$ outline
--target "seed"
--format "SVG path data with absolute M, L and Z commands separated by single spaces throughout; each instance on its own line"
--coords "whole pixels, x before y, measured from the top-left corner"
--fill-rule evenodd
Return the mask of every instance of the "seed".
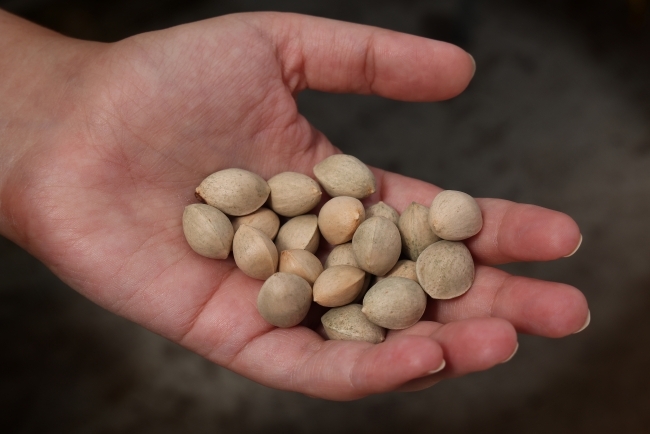
M 429 212 L 428 208 L 418 203 L 412 202 L 406 209 L 399 218 L 398 226 L 401 236 L 403 253 L 414 262 L 424 249 L 435 242 L 441 240 L 432 230 L 428 220 Z
M 294 172 L 284 172 L 274 176 L 268 180 L 268 184 L 271 190 L 269 198 L 269 205 L 277 214 L 288 217 L 292 217 L 304 214 L 310 211 L 319 203 L 322 193 L 319 184 L 311 178 L 303 174 Z
M 395 209 L 381 201 L 376 204 L 366 209 L 366 219 L 372 217 L 377 216 L 386 218 L 391 221 L 397 226 L 399 219 L 400 215 Z
M 376 191 L 376 184 L 375 177 L 367 166 L 359 160 L 351 155 L 337 154 L 329 157 L 317 164 L 313 170 L 316 177 L 327 193 L 332 197 L 343 196 L 348 196 L 361 199 L 371 195 Z
M 230 168 L 213 173 L 203 180 L 196 190 L 196 196 L 207 204 L 217 208 L 226 214 L 234 216 L 240 216 L 250 214 L 262 206 L 266 201 L 270 192 L 270 188 L 264 179 L 253 173 L 239 168 Z
M 314 283 L 313 288 L 314 301 L 322 306 L 331 307 L 336 307 L 345 305 L 353 301 L 362 290 L 366 274 L 363 270 L 355 267 L 344 265 L 340 265 L 331 267 L 323 271 L 318 277 Z
M 266 321 L 275 326 L 285 328 L 294 326 L 300 323 L 306 316 L 311 305 L 312 297 L 312 291 L 309 283 L 302 278 L 296 275 L 288 273 L 278 272 L 269 277 L 262 286 L 257 299 L 257 307 L 260 314 Z
M 361 291 L 359 293 L 355 298 L 352 303 L 361 304 L 363 299 L 363 298 L 376 277 L 376 276 L 373 275 L 369 273 L 365 273 L 365 276 Z
M 352 243 L 345 243 L 334 247 L 327 257 L 324 267 L 326 269 L 332 266 L 341 265 L 348 265 L 353 266 L 357 268 L 361 268 L 355 258 L 352 246 Z
M 461 241 L 480 232 L 483 223 L 480 207 L 472 197 L 462 192 L 448 190 L 438 194 L 429 208 L 412 202 L 401 215 L 393 208 L 381 201 L 365 210 L 360 200 L 376 192 L 376 180 L 371 170 L 354 156 L 338 154 L 328 157 L 312 168 L 321 185 L 307 175 L 295 172 L 282 172 L 266 181 L 254 173 L 238 168 L 225 169 L 214 173 L 203 180 L 196 190 L 197 197 L 206 203 L 187 206 L 183 215 L 183 230 L 190 246 L 199 254 L 218 259 L 227 258 L 232 247 L 235 264 L 249 277 L 265 280 L 258 297 L 258 310 L 264 319 L 277 327 L 292 327 L 304 320 L 313 302 L 332 309 L 321 318 L 326 334 L 332 339 L 358 340 L 376 343 L 384 341 L 387 329 L 404 329 L 418 322 L 426 309 L 427 294 L 436 299 L 449 299 L 463 294 L 471 287 L 474 277 L 474 263 L 470 252 Z M 321 235 L 334 247 L 323 265 L 315 255 Z M 332 198 L 321 207 L 318 215 L 308 214 L 322 199 L 322 187 Z M 290 218 L 281 226 L 279 215 Z M 401 252 L 410 259 L 398 261 Z M 271 209 L 261 207 L 266 201 Z
M 369 289 L 364 298 L 362 311 L 370 321 L 382 327 L 395 330 L 407 328 L 415 324 L 422 316 L 426 307 L 426 295 L 418 283 L 410 279 L 399 277 L 389 277 L 382 280 Z
M 447 190 L 439 193 L 433 200 L 429 213 L 429 223 L 434 233 L 441 238 L 446 240 L 457 241 L 466 239 L 478 233 L 481 229 L 483 224 L 481 211 L 476 200 L 469 195 L 459 191 Z
M 244 273 L 250 277 L 261 280 L 265 280 L 277 271 L 278 259 L 278 253 L 275 246 L 268 236 L 259 230 L 250 226 L 242 225 L 235 234 L 233 241 L 233 253 L 236 264 Z
M 204 204 L 193 204 L 187 206 L 184 210 L 182 222 L 183 222 L 183 231 L 190 247 L 197 253 L 208 258 L 221 259 L 227 258 L 231 249 L 234 233 L 233 228 L 227 216 L 217 209 L 211 206 Z
M 235 232 L 242 225 L 248 225 L 260 230 L 268 236 L 272 241 L 276 236 L 279 230 L 280 222 L 279 217 L 270 209 L 263 207 L 248 215 L 237 217 L 232 220 L 232 225 Z
M 356 198 L 345 196 L 339 196 L 331 199 L 323 205 L 318 216 L 318 224 L 320 232 L 329 244 L 336 245 L 342 244 L 351 240 L 360 223 L 364 221 L 365 217 L 365 211 L 361 202 Z
M 313 254 L 306 250 L 298 249 L 281 251 L 279 263 L 279 271 L 282 272 L 295 274 L 303 278 L 311 285 L 313 285 L 316 279 L 323 271 L 323 266 L 318 258 Z
M 401 240 L 398 228 L 390 221 L 382 217 L 373 217 L 364 221 L 359 227 L 355 233 L 352 240 L 353 252 L 358 263 L 363 270 L 378 276 L 382 276 L 388 272 L 396 263 L 399 258 L 401 250 Z
M 295 217 L 286 222 L 280 229 L 275 241 L 278 251 L 281 252 L 285 250 L 298 249 L 302 249 L 307 250 L 312 253 L 315 253 L 319 245 L 320 234 L 318 228 L 317 215 L 309 214 Z
M 385 278 L 390 277 L 401 277 L 410 279 L 416 282 L 418 282 L 416 270 L 416 262 L 409 260 L 399 260 L 396 264 L 385 276 L 381 277 L 377 277 L 377 282 Z
M 370 322 L 367 318 L 361 311 L 362 308 L 360 304 L 351 304 L 346 306 L 331 309 L 326 314 L 322 316 L 321 321 L 324 327 L 326 335 L 333 340 L 342 340 L 363 341 L 373 343 L 379 343 L 385 341 L 386 330 Z
M 443 240 L 435 243 L 426 248 L 419 257 L 416 264 L 416 269 L 418 280 L 424 290 L 434 299 L 448 299 L 463 295 L 471 286 L 474 279 L 474 263 L 470 252 L 462 242 L 447 241 Z

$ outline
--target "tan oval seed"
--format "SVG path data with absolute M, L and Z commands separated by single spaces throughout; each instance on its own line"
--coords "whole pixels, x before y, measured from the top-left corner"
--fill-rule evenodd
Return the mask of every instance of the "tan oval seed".
M 478 204 L 474 198 L 463 192 L 450 190 L 446 190 L 439 193 L 434 199 L 431 205 L 429 213 L 429 223 L 434 233 L 444 240 L 457 241 L 463 240 L 475 235 L 481 230 L 483 223 L 481 210 Z
M 382 280 L 369 289 L 364 298 L 362 311 L 370 321 L 382 327 L 395 330 L 408 328 L 418 322 L 425 310 L 427 301 L 426 295 L 418 283 L 410 279 L 399 277 L 389 277 Z
M 328 194 L 333 197 L 342 196 L 348 196 L 360 199 L 367 197 L 376 191 L 376 184 L 375 177 L 367 166 L 355 157 L 349 155 L 337 154 L 329 157 L 317 164 L 313 170 L 316 177 L 319 182 Z
M 265 280 L 276 272 L 278 263 L 278 253 L 275 246 L 268 236 L 261 231 L 248 225 L 242 225 L 235 234 L 233 241 L 233 253 L 236 264 L 244 273 L 250 277 L 261 280 Z
M 309 214 L 295 217 L 286 222 L 280 229 L 275 241 L 278 251 L 281 252 L 285 250 L 298 249 L 304 249 L 314 254 L 319 247 L 320 234 L 318 228 L 317 215 Z
M 403 252 L 411 260 L 416 261 L 418 257 L 424 249 L 435 242 L 441 240 L 433 231 L 429 223 L 429 208 L 415 202 L 412 202 L 401 215 L 399 219 L 398 226 L 401 235 Z
M 346 306 L 331 309 L 326 314 L 322 316 L 321 320 L 326 334 L 331 340 L 340 340 L 363 341 L 376 344 L 385 341 L 386 330 L 369 321 L 367 317 L 361 312 L 362 306 L 359 304 L 351 304 Z
M 310 211 L 319 203 L 322 193 L 319 184 L 311 178 L 303 174 L 295 172 L 284 172 L 274 176 L 267 181 L 271 190 L 269 198 L 269 204 L 272 209 L 281 216 L 292 217 L 304 214 Z
M 293 249 L 291 250 L 285 250 L 281 252 L 279 262 L 279 271 L 282 272 L 295 274 L 303 278 L 311 285 L 313 285 L 316 279 L 323 271 L 323 266 L 318 258 L 313 254 L 306 250 L 298 249 Z
M 326 269 L 332 266 L 339 265 L 348 265 L 353 266 L 357 268 L 361 268 L 355 258 L 352 246 L 352 243 L 347 243 L 335 246 L 329 254 L 325 262 L 324 267 Z
M 409 260 L 399 260 L 396 264 L 385 276 L 381 277 L 377 277 L 377 282 L 385 278 L 390 277 L 401 277 L 410 279 L 418 282 L 416 270 L 416 262 Z
M 237 217 L 232 220 L 232 225 L 235 232 L 242 225 L 246 225 L 251 226 L 260 230 L 268 236 L 272 241 L 276 236 L 280 226 L 280 221 L 278 216 L 270 209 L 263 207 L 252 213 L 244 216 Z
M 400 215 L 395 209 L 381 201 L 373 205 L 366 210 L 366 219 L 377 216 L 386 218 L 393 222 L 396 226 L 398 223 Z
M 210 258 L 217 259 L 223 259 L 227 258 L 230 252 L 234 235 L 234 231 L 232 226 L 226 215 L 216 208 L 205 204 L 193 204 L 185 207 L 182 220 L 183 230 L 185 236 L 188 243 L 193 250 L 200 255 Z
M 382 217 L 373 217 L 364 221 L 359 227 L 355 233 L 352 240 L 353 251 L 356 259 L 360 267 L 364 270 L 378 276 L 382 276 L 388 272 L 396 263 L 399 258 L 401 251 L 401 238 L 398 228 L 389 220 Z
M 299 324 L 306 316 L 310 308 L 312 300 L 312 291 L 309 283 L 299 276 L 288 273 L 278 272 L 269 277 L 262 286 L 258 295 L 257 302 L 258 311 L 263 318 L 272 325 L 283 328 L 292 327 Z
M 266 201 L 270 192 L 270 188 L 265 180 L 258 175 L 243 169 L 235 168 L 230 168 L 213 173 L 202 181 L 196 190 L 196 196 L 207 204 L 217 208 L 226 214 L 234 216 L 240 216 L 250 214 L 262 206 Z
M 313 288 L 314 301 L 322 306 L 331 307 L 336 307 L 345 305 L 352 302 L 362 290 L 366 274 L 363 270 L 355 267 L 344 265 L 340 265 L 331 267 L 321 273 L 314 283 Z
M 434 299 L 450 299 L 464 294 L 472 285 L 474 278 L 474 264 L 471 254 L 466 246 L 461 242 L 447 241 L 443 240 L 432 244 L 423 251 L 416 264 L 416 270 L 419 282 L 424 290 Z
M 318 218 L 318 224 L 320 232 L 328 243 L 335 245 L 343 244 L 351 240 L 357 228 L 365 220 L 365 211 L 361 202 L 356 198 L 345 196 L 341 196 L 333 198 L 325 203 L 321 209 Z

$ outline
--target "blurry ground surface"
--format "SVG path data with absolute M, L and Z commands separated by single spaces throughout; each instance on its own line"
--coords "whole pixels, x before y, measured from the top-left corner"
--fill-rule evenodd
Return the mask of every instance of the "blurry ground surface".
M 377 396 L 350 403 L 333 403 L 269 389 L 246 380 L 93 305 L 58 281 L 40 264 L 6 240 L 0 240 L 0 419 L 3 432 L 122 433 L 332 433 L 432 433 L 575 433 L 650 432 L 650 251 L 650 22 L 642 1 L 436 1 L 336 0 L 321 2 L 232 0 L 50 1 L 8 0 L 0 5 L 68 34 L 89 39 L 114 40 L 136 33 L 230 12 L 253 10 L 287 10 L 360 22 L 460 43 L 476 57 L 478 72 L 467 93 L 452 101 L 434 104 L 409 104 L 376 98 L 304 93 L 298 100 L 303 113 L 339 147 L 371 164 L 482 197 L 490 196 L 537 204 L 566 212 L 579 222 L 585 239 L 577 256 L 552 263 L 507 266 L 508 271 L 573 284 L 587 293 L 593 321 L 585 333 L 560 340 L 520 336 L 520 351 L 512 361 L 487 372 L 445 382 L 425 392 Z

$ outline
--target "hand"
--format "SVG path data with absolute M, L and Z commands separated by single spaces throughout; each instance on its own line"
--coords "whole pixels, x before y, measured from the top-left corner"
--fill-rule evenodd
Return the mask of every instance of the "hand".
M 194 201 L 194 189 L 207 174 L 229 167 L 242 167 L 266 177 L 288 170 L 310 174 L 315 163 L 338 151 L 298 113 L 294 97 L 303 89 L 370 94 L 410 101 L 432 101 L 453 97 L 464 89 L 475 71 L 471 56 L 453 45 L 374 28 L 297 15 L 260 13 L 228 16 L 145 34 L 110 45 L 69 40 L 46 32 L 38 38 L 42 53 L 56 52 L 42 70 L 49 74 L 31 83 L 38 91 L 27 92 L 23 103 L 4 115 L 40 121 L 5 125 L 5 137 L 19 138 L 20 147 L 4 144 L 5 173 L 0 178 L 1 232 L 30 251 L 73 288 L 102 306 L 172 340 L 218 364 L 268 386 L 333 399 L 350 399 L 401 388 L 413 390 L 426 387 L 442 379 L 485 369 L 507 360 L 517 347 L 516 331 L 552 337 L 564 336 L 580 329 L 589 314 L 584 296 L 568 285 L 511 276 L 488 265 L 517 261 L 547 261 L 565 256 L 577 247 L 580 235 L 576 224 L 564 213 L 493 199 L 480 200 L 485 222 L 482 232 L 467 243 L 479 264 L 473 289 L 458 299 L 431 303 L 423 321 L 410 329 L 389 333 L 386 342 L 378 345 L 356 342 L 325 341 L 307 326 L 276 330 L 257 314 L 256 297 L 262 282 L 248 278 L 236 268 L 232 258 L 218 262 L 194 254 L 182 236 L 181 219 L 184 206 Z M 369 201 L 383 200 L 401 212 L 412 200 L 428 206 L 440 188 L 416 180 L 375 169 L 379 190 Z M 17 99 L 21 88 L 6 86 L 2 90 Z M 445 369 L 430 376 L 445 360 Z

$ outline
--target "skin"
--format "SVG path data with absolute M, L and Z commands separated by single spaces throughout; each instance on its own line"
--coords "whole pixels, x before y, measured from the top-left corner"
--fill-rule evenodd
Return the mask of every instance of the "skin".
M 140 35 L 110 45 L 72 40 L 0 11 L 0 233 L 29 251 L 71 287 L 108 310 L 129 319 L 229 369 L 265 385 L 330 399 L 347 400 L 394 390 L 417 390 L 444 379 L 487 369 L 508 359 L 517 346 L 516 331 L 557 338 L 579 331 L 589 314 L 585 297 L 569 285 L 512 276 L 489 266 L 513 261 L 549 261 L 572 253 L 581 237 L 576 223 L 563 213 L 496 199 L 479 199 L 485 221 L 482 231 L 467 243 L 479 265 L 474 288 L 461 298 L 429 305 L 425 320 L 406 330 L 389 333 L 385 343 L 374 345 L 362 342 L 324 341 L 316 332 L 303 326 L 279 330 L 266 323 L 255 310 L 256 297 L 262 284 L 236 269 L 233 260 L 215 261 L 200 257 L 184 242 L 181 224 L 183 208 L 194 201 L 194 189 L 206 175 L 227 167 L 241 167 L 267 178 L 284 170 L 309 174 L 316 163 L 339 151 L 298 113 L 294 97 L 303 89 L 371 94 L 407 101 L 437 101 L 460 94 L 474 74 L 474 61 L 463 50 L 448 44 L 369 27 L 298 15 L 267 13 L 232 15 Z M 439 187 L 374 168 L 378 190 L 366 203 L 382 200 L 401 213 L 411 201 L 430 204 Z M 428 375 L 446 361 L 446 367 L 436 374 Z

